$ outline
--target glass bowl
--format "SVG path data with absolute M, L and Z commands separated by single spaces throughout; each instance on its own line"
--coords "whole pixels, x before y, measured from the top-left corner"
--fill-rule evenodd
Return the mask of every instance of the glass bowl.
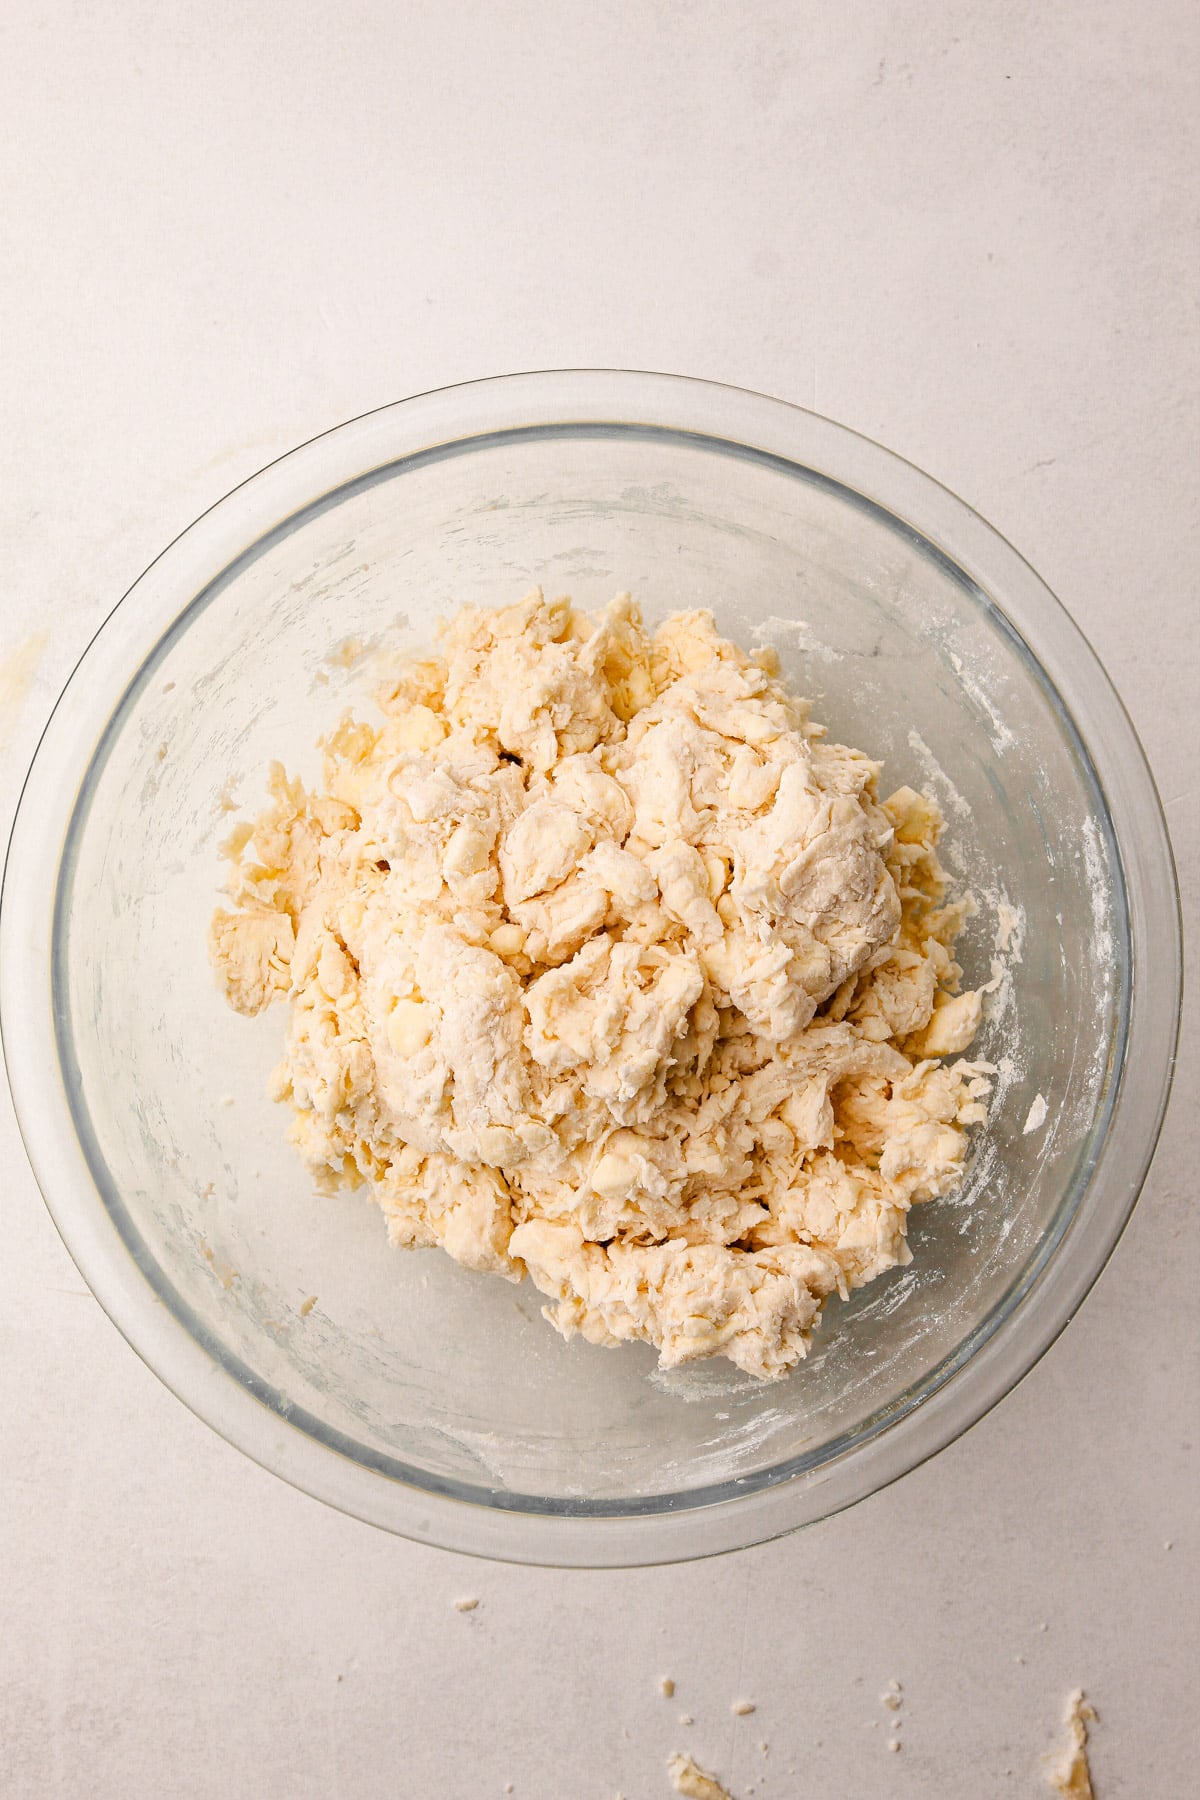
M 1093 653 L 1030 567 L 962 502 L 900 459 L 827 420 L 741 390 L 659 375 L 579 371 L 514 376 L 439 391 L 373 412 L 300 447 L 237 488 L 166 549 L 109 617 L 78 665 L 47 727 L 26 783 L 8 854 L 0 929 L 0 991 L 6 1059 L 25 1142 L 48 1206 L 83 1275 L 121 1332 L 174 1392 L 234 1445 L 305 1490 L 374 1524 L 458 1550 L 542 1563 L 620 1565 L 726 1551 L 812 1521 L 884 1485 L 956 1437 L 1021 1378 L 1077 1309 L 1125 1225 L 1151 1156 L 1168 1090 L 1181 992 L 1178 911 L 1168 837 L 1136 735 Z M 981 901 L 962 953 L 971 982 L 1002 974 L 977 1051 L 1001 1068 L 995 1103 L 959 1196 L 913 1212 L 914 1264 L 829 1307 L 808 1360 L 783 1382 L 763 1386 L 717 1362 L 661 1376 L 650 1349 L 565 1344 L 540 1317 L 540 1295 L 461 1268 L 439 1253 L 390 1251 L 381 1214 L 362 1198 L 316 1195 L 266 1091 L 285 1031 L 282 1008 L 242 1021 L 219 998 L 204 950 L 230 801 L 255 809 L 272 757 L 313 776 L 316 738 L 367 691 L 371 646 L 427 645 L 436 617 L 461 604 L 511 601 L 536 582 L 592 607 L 628 587 L 651 620 L 676 607 L 711 606 L 721 629 L 746 645 L 769 642 L 834 735 L 887 759 L 886 783 L 932 786 L 948 816 L 947 861 Z

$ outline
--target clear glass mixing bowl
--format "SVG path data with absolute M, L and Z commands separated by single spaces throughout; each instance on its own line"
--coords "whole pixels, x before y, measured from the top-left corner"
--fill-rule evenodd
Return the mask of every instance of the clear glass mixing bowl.
M 519 1560 L 600 1565 L 665 1560 L 742 1546 L 815 1519 L 878 1488 L 950 1441 L 1019 1380 L 1069 1319 L 1113 1248 L 1149 1163 L 1168 1089 L 1181 987 L 1177 900 L 1162 813 L 1137 739 L 1094 655 L 1034 572 L 966 506 L 908 464 L 832 423 L 760 396 L 676 377 L 592 371 L 514 376 L 424 395 L 358 419 L 298 449 L 235 490 L 166 549 L 111 615 L 65 688 L 31 768 L 9 849 L 0 926 L 0 990 L 6 1058 L 25 1141 L 48 1205 L 83 1274 L 120 1330 L 169 1386 L 228 1440 L 309 1492 L 376 1524 L 449 1547 Z M 717 1363 L 660 1377 L 651 1350 L 565 1345 L 539 1317 L 540 1295 L 461 1268 L 440 1254 L 389 1251 L 382 1216 L 362 1198 L 316 1196 L 266 1092 L 285 1026 L 281 1008 L 248 1023 L 225 1010 L 205 959 L 229 783 L 253 807 L 271 757 L 312 775 L 317 738 L 363 690 L 363 671 L 329 653 L 349 639 L 421 646 L 449 608 L 514 599 L 536 581 L 589 607 L 631 588 L 650 620 L 676 607 L 709 606 L 728 635 L 777 645 L 787 674 L 837 736 L 886 758 L 888 783 L 931 784 L 947 813 L 949 863 L 982 901 L 964 950 L 969 979 L 988 978 L 1001 906 L 1022 910 L 1022 931 L 978 1050 L 1003 1068 L 996 1103 L 961 1196 L 914 1212 L 913 1265 L 830 1307 L 808 1360 L 784 1382 L 763 1387 Z M 1026 1130 L 1040 1094 L 1046 1122 Z

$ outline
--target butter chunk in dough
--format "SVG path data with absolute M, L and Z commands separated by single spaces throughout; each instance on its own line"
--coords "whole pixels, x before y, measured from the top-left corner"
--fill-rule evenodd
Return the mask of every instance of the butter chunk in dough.
M 230 1005 L 249 1015 L 286 996 L 291 1016 L 273 1094 L 290 1107 L 295 1145 L 324 1186 L 363 1186 L 383 1210 L 393 1244 L 442 1248 L 467 1266 L 537 1283 L 556 1329 L 601 1345 L 648 1341 L 668 1367 L 719 1354 L 761 1379 L 781 1376 L 803 1356 L 825 1301 L 908 1261 L 907 1211 L 961 1180 L 970 1127 L 984 1121 L 989 1070 L 961 1059 L 981 1022 L 981 996 L 961 990 L 953 946 L 971 903 L 948 902 L 936 848 L 942 820 L 932 800 L 907 788 L 880 802 L 879 766 L 858 750 L 830 744 L 768 668 L 719 635 L 708 613 L 675 613 L 650 634 L 627 595 L 592 616 L 535 591 L 514 606 L 464 610 L 444 626 L 439 653 L 398 665 L 376 695 L 381 723 L 346 718 L 325 740 L 322 789 L 311 793 L 273 764 L 268 811 L 230 838 L 229 903 L 212 920 L 209 950 Z

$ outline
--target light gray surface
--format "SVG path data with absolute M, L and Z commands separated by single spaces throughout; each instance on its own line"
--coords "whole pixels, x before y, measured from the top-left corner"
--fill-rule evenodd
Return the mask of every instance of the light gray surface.
M 1177 0 L 1029 8 L 738 5 L 458 7 L 444 24 L 414 5 L 149 7 L 121 0 L 104 9 L 50 3 L 9 13 L 0 64 L 8 243 L 0 269 L 1 782 L 6 817 L 46 712 L 92 629 L 160 546 L 238 479 L 296 441 L 366 407 L 431 385 L 511 368 L 587 362 L 671 368 L 770 390 L 874 435 L 960 491 L 1025 551 L 1080 622 L 1117 680 L 1161 780 L 1192 923 L 1197 902 L 1197 332 L 1194 315 L 1197 21 Z M 1083 1683 L 1101 1712 L 1092 1758 L 1100 1800 L 1174 1800 L 1194 1773 L 1190 1688 L 1197 1652 L 1196 1082 L 1200 1072 L 1194 1005 L 1163 1144 L 1130 1230 L 1077 1321 L 1016 1394 L 962 1442 L 885 1494 L 796 1538 L 715 1563 L 601 1577 L 474 1564 L 391 1540 L 291 1492 L 226 1448 L 148 1375 L 86 1295 L 42 1208 L 5 1102 L 0 1131 L 5 1246 L 0 1262 L 0 1563 L 0 1790 L 6 1796 L 362 1796 L 586 1800 L 666 1796 L 665 1755 L 688 1744 L 743 1797 L 1035 1795 L 1066 1690 Z M 904 1683 L 903 1751 L 889 1756 L 881 1688 Z

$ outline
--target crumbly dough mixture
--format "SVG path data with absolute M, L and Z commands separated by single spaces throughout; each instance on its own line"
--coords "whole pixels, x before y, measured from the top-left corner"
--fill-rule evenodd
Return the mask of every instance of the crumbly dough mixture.
M 732 1796 L 717 1778 L 704 1770 L 687 1753 L 676 1753 L 668 1759 L 668 1774 L 675 1790 L 687 1800 L 732 1800 Z
M 1068 1696 L 1064 1716 L 1065 1738 L 1060 1751 L 1046 1762 L 1047 1778 L 1055 1793 L 1065 1800 L 1094 1800 L 1087 1749 L 1089 1724 L 1097 1720 L 1097 1714 L 1081 1690 L 1077 1689 Z
M 911 1259 L 904 1234 L 909 1206 L 952 1189 L 961 1176 L 969 1126 L 985 1118 L 986 1067 L 959 1060 L 981 1021 L 980 995 L 961 991 L 952 945 L 971 902 L 949 901 L 935 848 L 942 821 L 931 799 L 906 787 L 880 802 L 877 765 L 860 751 L 831 743 L 779 680 L 771 652 L 745 656 L 703 612 L 676 613 L 649 635 L 627 594 L 591 616 L 537 591 L 501 610 L 465 609 L 443 628 L 438 654 L 401 664 L 377 694 L 381 724 L 347 717 L 326 741 L 320 792 L 272 767 L 269 810 L 229 840 L 231 909 L 214 914 L 209 947 L 229 1002 L 244 1014 L 286 997 L 291 1018 L 274 1094 L 291 1107 L 293 1141 L 323 1183 L 366 1187 L 385 1213 L 394 1244 L 442 1247 L 466 1266 L 537 1283 L 555 1327 L 605 1346 L 646 1339 L 668 1367 L 719 1353 L 758 1378 L 780 1376 L 800 1359 L 824 1301 Z

